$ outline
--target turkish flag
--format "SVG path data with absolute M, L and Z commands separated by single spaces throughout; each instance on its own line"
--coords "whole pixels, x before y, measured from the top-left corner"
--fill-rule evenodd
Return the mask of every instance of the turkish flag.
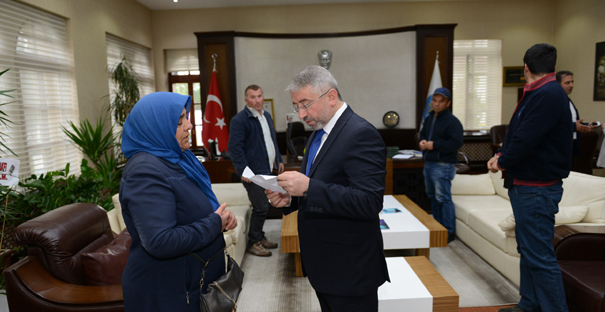
M 225 122 L 225 117 L 217 83 L 216 71 L 213 71 L 210 84 L 203 121 L 202 137 L 205 146 L 208 144 L 208 140 L 211 139 L 218 143 L 219 152 L 228 151 L 228 145 L 229 135 L 227 126 Z

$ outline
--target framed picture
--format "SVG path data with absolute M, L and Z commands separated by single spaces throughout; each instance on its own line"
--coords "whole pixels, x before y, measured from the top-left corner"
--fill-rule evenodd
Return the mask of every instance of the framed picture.
M 503 87 L 516 86 L 524 86 L 526 82 L 524 74 L 524 66 L 517 66 L 513 67 L 503 67 Z
M 269 112 L 270 115 L 273 120 L 274 128 L 276 127 L 275 115 L 274 112 L 273 99 L 264 99 L 263 108 L 264 111 Z
M 603 42 L 596 43 L 595 65 L 594 92 L 593 101 L 605 101 L 605 41 Z

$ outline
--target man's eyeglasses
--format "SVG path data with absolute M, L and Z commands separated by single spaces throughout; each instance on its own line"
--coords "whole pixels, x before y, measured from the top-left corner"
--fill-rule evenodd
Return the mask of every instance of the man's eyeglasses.
M 317 98 L 309 103 L 307 104 L 301 104 L 303 103 L 297 104 L 293 104 L 293 110 L 298 113 L 300 111 L 298 110 L 304 111 L 308 111 L 309 107 L 325 95 L 330 91 L 333 89 L 329 89 L 329 90 L 325 92 Z M 302 105 L 302 107 L 299 107 L 299 105 Z

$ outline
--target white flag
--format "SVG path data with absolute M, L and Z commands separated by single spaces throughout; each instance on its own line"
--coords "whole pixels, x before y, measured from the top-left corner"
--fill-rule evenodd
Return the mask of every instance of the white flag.
M 438 57 L 435 61 L 434 69 L 432 75 L 430 82 L 426 101 L 425 106 L 422 117 L 420 128 L 421 129 L 425 119 L 429 114 L 432 109 L 431 105 L 433 92 L 438 88 L 442 87 L 442 83 L 438 63 Z

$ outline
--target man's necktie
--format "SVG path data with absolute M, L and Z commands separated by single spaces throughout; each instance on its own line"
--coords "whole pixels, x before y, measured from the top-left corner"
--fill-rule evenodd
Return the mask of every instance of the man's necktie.
M 314 159 L 321 144 L 321 140 L 325 132 L 322 128 L 316 132 L 316 133 L 313 141 L 309 149 L 309 152 L 307 160 L 306 171 L 306 175 L 309 176 L 310 169 Z

